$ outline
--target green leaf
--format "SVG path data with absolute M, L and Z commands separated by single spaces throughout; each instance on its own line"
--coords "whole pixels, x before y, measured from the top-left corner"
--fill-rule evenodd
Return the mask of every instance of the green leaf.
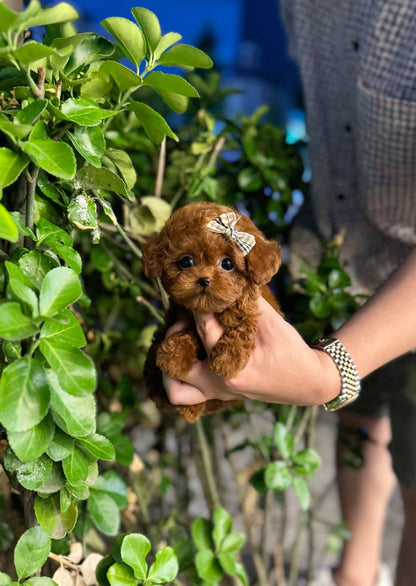
M 50 403 L 53 417 L 57 425 L 65 432 L 69 435 L 76 438 L 88 436 L 95 432 L 96 420 L 95 421 L 96 409 L 95 399 L 93 394 L 78 397 L 65 392 L 60 386 L 56 376 L 51 370 L 48 375 L 51 386 L 51 398 Z
M 277 461 L 266 465 L 264 473 L 264 478 L 266 485 L 269 490 L 274 490 L 283 491 L 287 489 L 292 483 L 292 479 L 293 479 L 288 466 L 285 462 L 281 461 Z
M 126 152 L 119 149 L 115 149 L 111 148 L 106 151 L 105 156 L 116 166 L 124 181 L 126 185 L 129 190 L 133 189 L 137 179 L 137 174 L 134 166 L 130 156 Z
M 237 571 L 237 562 L 236 558 L 235 553 L 219 553 L 218 558 L 219 564 L 226 573 L 231 576 L 236 575 Z
M 87 502 L 87 507 L 95 525 L 101 532 L 107 535 L 117 535 L 120 523 L 120 515 L 118 507 L 114 500 L 107 494 L 95 491 L 91 492 L 90 496 Z
M 17 226 L 14 221 L 12 216 L 8 210 L 0 203 L 0 239 L 4 239 L 13 242 L 17 242 L 19 236 L 19 232 Z
M 30 140 L 48 140 L 49 138 L 48 129 L 46 123 L 42 120 L 38 120 L 34 125 L 32 131 L 30 135 Z
M 17 14 L 2 3 L 0 6 L 0 32 L 5 32 L 12 27 L 13 23 L 17 20 Z
M 179 565 L 174 550 L 170 547 L 167 546 L 157 552 L 154 563 L 150 567 L 148 575 L 148 580 L 157 584 L 171 582 L 175 579 L 178 573 Z
M 28 41 L 13 51 L 13 54 L 16 60 L 26 66 L 30 64 L 53 55 L 56 53 L 54 49 L 48 46 L 38 42 L 34 41 Z
M 163 73 L 156 71 L 147 75 L 143 83 L 148 86 L 158 91 L 173 93 L 188 97 L 199 97 L 199 93 L 191 84 L 181 77 L 177 75 Z
M 200 578 L 208 582 L 219 582 L 223 576 L 223 571 L 213 551 L 207 550 L 198 551 L 195 557 L 195 564 L 198 575 Z
M 241 189 L 245 191 L 252 192 L 259 190 L 263 184 L 263 180 L 260 172 L 256 168 L 250 167 L 246 167 L 239 172 L 238 177 L 238 185 Z
M 87 451 L 98 459 L 107 460 L 113 460 L 115 457 L 115 452 L 112 443 L 105 437 L 101 435 L 97 434 L 93 434 L 92 436 L 84 438 L 80 440 L 83 446 Z
M 41 288 L 43 281 L 48 271 L 55 266 L 53 259 L 49 256 L 34 250 L 20 257 L 18 264 L 24 273 L 38 290 Z
M 151 549 L 150 541 L 144 535 L 135 533 L 135 534 L 126 535 L 123 539 L 120 552 L 123 562 L 129 565 L 133 569 L 135 578 L 141 580 L 145 580 L 147 576 L 148 566 L 147 567 L 146 557 Z
M 157 144 L 160 144 L 165 136 L 172 138 L 176 141 L 179 140 L 177 136 L 170 128 L 162 116 L 145 103 L 135 101 L 129 105 L 129 109 L 133 111 L 138 119 L 141 123 L 146 133 L 151 140 Z
M 25 431 L 40 423 L 45 416 L 49 406 L 50 390 L 47 376 L 44 368 L 37 360 L 26 356 L 17 360 L 6 367 L 3 371 L 0 381 L 0 419 L 7 431 L 18 432 Z
M 274 427 L 273 437 L 277 448 L 284 459 L 287 460 L 291 457 L 295 448 L 295 439 L 293 435 L 286 427 L 283 423 L 277 422 Z
M 37 26 L 43 26 L 52 24 L 63 23 L 77 20 L 79 16 L 76 10 L 69 4 L 65 2 L 61 2 L 50 8 L 41 9 L 29 18 L 25 18 L 25 12 L 22 13 L 22 23 L 24 24 L 24 28 L 31 28 Z
M 98 105 L 95 101 L 82 98 L 69 98 L 61 104 L 58 116 L 79 125 L 89 127 L 96 126 L 104 119 L 114 116 L 116 112 L 112 110 L 105 110 Z
M 113 563 L 109 568 L 106 574 L 106 576 L 111 586 L 137 586 L 137 580 L 135 577 L 131 568 L 125 564 L 119 563 Z
M 74 528 L 77 518 L 78 513 L 76 503 L 71 503 L 68 507 L 65 512 L 61 512 L 60 501 L 60 494 L 58 493 L 46 498 L 36 497 L 34 507 L 36 517 L 43 530 L 53 539 L 61 539 Z
M 16 456 L 7 451 L 5 459 L 5 466 L 7 469 L 15 472 L 18 482 L 25 488 L 29 490 L 37 490 L 46 482 L 51 474 L 53 466 L 53 462 L 45 455 L 43 455 L 38 459 L 23 463 Z
M 157 46 L 154 51 L 154 57 L 157 61 L 160 57 L 160 55 L 170 47 L 182 39 L 182 35 L 174 32 L 170 32 L 162 36 Z
M 32 230 L 24 225 L 22 219 L 21 214 L 18 212 L 11 212 L 11 215 L 18 228 L 19 232 L 25 236 L 27 236 L 34 240 L 36 240 L 36 238 Z
M 51 540 L 41 527 L 34 527 L 25 531 L 19 539 L 16 545 L 14 553 L 14 561 L 16 570 L 19 580 L 26 578 L 40 570 L 45 562 L 51 550 Z
M 24 582 L 26 586 L 56 586 L 56 582 L 52 579 L 45 576 L 33 576 Z
M 19 459 L 23 462 L 37 459 L 46 451 L 49 446 L 54 434 L 55 427 L 54 423 L 50 417 L 46 416 L 39 424 L 28 430 L 20 432 L 8 432 L 8 440 L 12 449 Z
M 304 477 L 298 476 L 293 476 L 293 487 L 298 497 L 301 509 L 305 511 L 309 509 L 311 499 L 310 494 L 309 488 L 307 482 Z
M 22 351 L 22 346 L 20 342 L 16 342 L 4 341 L 2 345 L 2 349 L 7 362 L 12 362 L 16 359 L 21 357 Z
M 75 156 L 71 147 L 65 143 L 49 139 L 47 140 L 30 140 L 24 143 L 22 149 L 38 166 L 56 177 L 67 180 L 74 177 L 76 170 L 76 163 Z
M 145 8 L 139 7 L 134 7 L 131 11 L 138 24 L 139 24 L 144 34 L 150 52 L 152 53 L 159 43 L 161 38 L 161 30 L 159 21 L 156 15 L 151 11 Z
M 192 537 L 197 549 L 202 551 L 206 549 L 211 550 L 214 548 L 214 543 L 212 539 L 212 525 L 209 520 L 199 517 L 195 519 L 192 525 Z
M 52 461 L 52 467 L 48 476 L 44 479 L 42 483 L 37 486 L 36 489 L 40 497 L 46 498 L 49 495 L 59 492 L 64 487 L 65 483 L 65 479 L 64 475 L 62 471 L 62 466 Z
M 46 319 L 40 334 L 40 339 L 46 339 L 54 345 L 56 344 L 60 345 L 71 346 L 76 348 L 80 348 L 86 345 L 86 340 L 82 329 L 77 319 L 71 310 L 65 309 L 61 312 L 59 321 L 52 319 Z
M 0 188 L 3 188 L 15 182 L 29 162 L 29 158 L 25 155 L 19 154 L 5 147 L 0 147 Z
M 40 349 L 43 354 L 56 375 L 61 387 L 65 392 L 78 397 L 84 397 L 87 393 L 91 393 L 95 390 L 96 382 L 96 374 L 94 364 L 91 358 L 80 349 L 62 344 L 53 343 L 47 339 L 43 339 L 40 343 Z
M 31 133 L 32 127 L 28 125 L 24 125 L 16 124 L 8 120 L 6 116 L 0 114 L 0 130 L 6 134 L 14 142 L 16 142 L 16 139 L 22 139 L 26 137 Z
M 101 167 L 101 159 L 105 151 L 106 145 L 103 130 L 97 126 L 75 126 L 73 132 L 67 132 L 66 136 L 68 137 L 75 148 L 90 164 L 96 167 Z
M 118 43 L 124 55 L 139 68 L 139 67 L 145 56 L 145 40 L 142 32 L 137 25 L 127 19 L 120 17 L 110 17 L 101 22 L 102 26 L 111 34 L 112 34 Z
M 33 290 L 30 282 L 19 266 L 7 261 L 5 263 L 9 277 L 9 281 L 8 288 L 13 294 L 16 297 L 22 302 L 28 304 L 31 309 L 33 317 L 37 317 L 39 313 L 39 307 L 38 298 L 36 294 Z
M 245 542 L 245 535 L 242 533 L 234 532 L 226 535 L 222 542 L 221 549 L 221 553 L 228 553 L 237 551 L 242 548 Z
M 311 477 L 314 476 L 316 470 L 321 464 L 321 459 L 319 455 L 315 450 L 307 448 L 303 450 L 296 453 L 293 457 L 293 466 L 295 471 L 303 476 Z
M 7 586 L 7 585 L 12 583 L 10 576 L 0 571 L 0 586 Z M 1 11 L 0 9 L 0 13 L 1 15 Z M 12 538 L 13 540 L 13 537 Z
M 131 195 L 122 179 L 117 175 L 108 169 L 104 168 L 98 169 L 88 165 L 81 168 L 77 173 L 74 180 L 74 185 L 75 189 L 90 189 L 111 191 L 122 195 L 131 200 Z
M 100 79 L 107 83 L 110 77 L 116 84 L 120 92 L 130 91 L 141 86 L 142 85 L 142 81 L 141 77 L 120 63 L 113 61 L 104 61 L 101 66 L 98 73 Z
M 37 246 L 46 245 L 52 248 L 57 242 L 64 244 L 68 246 L 72 246 L 73 242 L 73 238 L 66 231 L 45 219 L 41 217 L 37 223 L 36 230 L 37 239 L 38 239 Z
M 309 303 L 309 307 L 314 316 L 319 317 L 317 318 L 323 319 L 327 318 L 331 313 L 331 307 L 330 302 L 326 296 L 316 295 L 310 299 Z
M 230 532 L 232 528 L 232 519 L 229 513 L 225 509 L 221 507 L 217 507 L 214 511 L 213 516 L 213 521 L 214 527 L 212 533 L 213 539 L 215 544 L 218 551 L 221 549 L 222 543 L 224 539 Z
M 81 397 L 95 390 L 96 382 L 96 374 L 94 364 L 91 358 L 78 348 L 73 347 L 63 344 L 53 343 L 48 339 L 43 339 L 40 343 L 40 349 L 57 376 L 60 385 L 64 391 L 72 395 Z
M 209 56 L 199 49 L 187 44 L 178 44 L 165 51 L 159 58 L 159 64 L 166 66 L 178 66 L 188 68 L 199 68 L 208 69 L 212 67 L 213 63 Z
M 73 199 L 68 207 L 68 219 L 74 223 L 78 228 L 82 230 L 86 229 L 90 230 L 94 230 L 98 228 L 97 210 L 95 202 L 84 195 L 80 194 Z
M 187 110 L 189 102 L 188 98 L 182 95 L 165 92 L 158 90 L 158 91 L 166 105 L 175 112 L 179 114 L 183 114 Z
M 19 124 L 28 125 L 33 125 L 40 117 L 45 109 L 47 105 L 47 100 L 35 100 L 16 113 L 15 119 Z
M 19 303 L 13 302 L 7 302 L 0 305 L 0 338 L 11 341 L 18 341 L 33 336 L 38 331 L 38 327 L 32 321 L 32 320 L 23 314 Z
M 58 462 L 62 460 L 71 454 L 73 449 L 74 440 L 61 430 L 56 427 L 55 433 L 51 442 L 47 450 L 47 454 L 53 461 Z
M 81 285 L 79 278 L 72 269 L 65 267 L 56 267 L 47 273 L 42 284 L 39 303 L 40 307 L 40 314 L 45 317 L 53 316 L 68 306 L 78 300 L 82 293 Z
M 127 504 L 127 487 L 124 481 L 118 473 L 113 470 L 109 470 L 98 477 L 92 489 L 95 492 L 100 492 L 108 495 L 115 501 L 119 509 L 123 509 Z
M 62 461 L 62 467 L 65 475 L 69 483 L 73 485 L 80 485 L 84 483 L 88 477 L 89 465 L 88 459 L 83 451 L 74 444 L 71 454 Z

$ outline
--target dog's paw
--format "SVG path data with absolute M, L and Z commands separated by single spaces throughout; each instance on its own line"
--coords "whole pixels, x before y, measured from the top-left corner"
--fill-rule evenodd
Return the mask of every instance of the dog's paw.
M 178 406 L 177 408 L 181 415 L 183 419 L 189 423 L 195 423 L 205 411 L 206 403 L 203 402 L 198 404 L 186 406 Z
M 180 379 L 188 372 L 196 362 L 199 346 L 198 341 L 192 334 L 179 332 L 165 339 L 158 347 L 156 355 L 156 364 L 162 371 L 172 378 Z
M 230 379 L 234 377 L 245 367 L 248 362 L 250 354 L 245 348 L 233 347 L 227 344 L 221 344 L 221 341 L 217 343 L 210 355 L 209 362 L 209 369 L 216 374 L 226 379 Z

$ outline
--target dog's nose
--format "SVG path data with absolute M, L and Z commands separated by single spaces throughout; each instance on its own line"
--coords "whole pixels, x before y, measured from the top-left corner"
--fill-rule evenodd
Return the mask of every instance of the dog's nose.
M 211 282 L 211 279 L 208 277 L 202 277 L 200 278 L 199 278 L 198 282 L 201 286 L 205 288 L 210 286 Z

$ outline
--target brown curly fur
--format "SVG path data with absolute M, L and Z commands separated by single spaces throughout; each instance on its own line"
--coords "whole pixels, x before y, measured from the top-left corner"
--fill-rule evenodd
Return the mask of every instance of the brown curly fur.
M 254 347 L 257 327 L 256 300 L 261 293 L 279 312 L 279 307 L 266 285 L 279 268 L 281 260 L 279 245 L 275 242 L 267 240 L 248 217 L 238 214 L 237 230 L 252 234 L 257 242 L 245 257 L 235 243 L 221 234 L 214 233 L 207 228 L 207 223 L 226 212 L 236 211 L 231 208 L 210 202 L 201 202 L 184 206 L 173 213 L 160 233 L 151 236 L 146 243 L 143 255 L 143 263 L 146 276 L 153 279 L 159 277 L 171 300 L 164 326 L 157 330 L 145 364 L 144 375 L 149 395 L 160 409 L 178 409 L 186 421 L 195 422 L 202 413 L 211 413 L 235 403 L 212 400 L 189 406 L 175 406 L 170 403 L 162 383 L 162 370 L 173 378 L 182 379 L 195 363 L 197 359 L 206 356 L 203 347 L 196 331 L 192 312 L 213 312 L 224 329 L 223 334 L 209 357 L 208 365 L 210 370 L 227 379 L 231 379 L 244 368 Z M 184 330 L 165 339 L 166 330 L 179 320 L 186 324 Z M 179 262 L 185 256 L 193 258 L 193 266 L 181 269 Z M 234 265 L 233 270 L 226 270 L 220 265 L 224 258 L 231 259 Z M 209 285 L 201 285 L 201 278 L 209 280 Z

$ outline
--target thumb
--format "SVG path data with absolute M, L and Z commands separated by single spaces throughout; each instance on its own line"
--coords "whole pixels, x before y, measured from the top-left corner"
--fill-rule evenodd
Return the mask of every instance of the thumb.
M 223 334 L 223 329 L 213 314 L 198 313 L 194 313 L 194 318 L 197 330 L 203 345 L 208 355 L 209 355 Z

